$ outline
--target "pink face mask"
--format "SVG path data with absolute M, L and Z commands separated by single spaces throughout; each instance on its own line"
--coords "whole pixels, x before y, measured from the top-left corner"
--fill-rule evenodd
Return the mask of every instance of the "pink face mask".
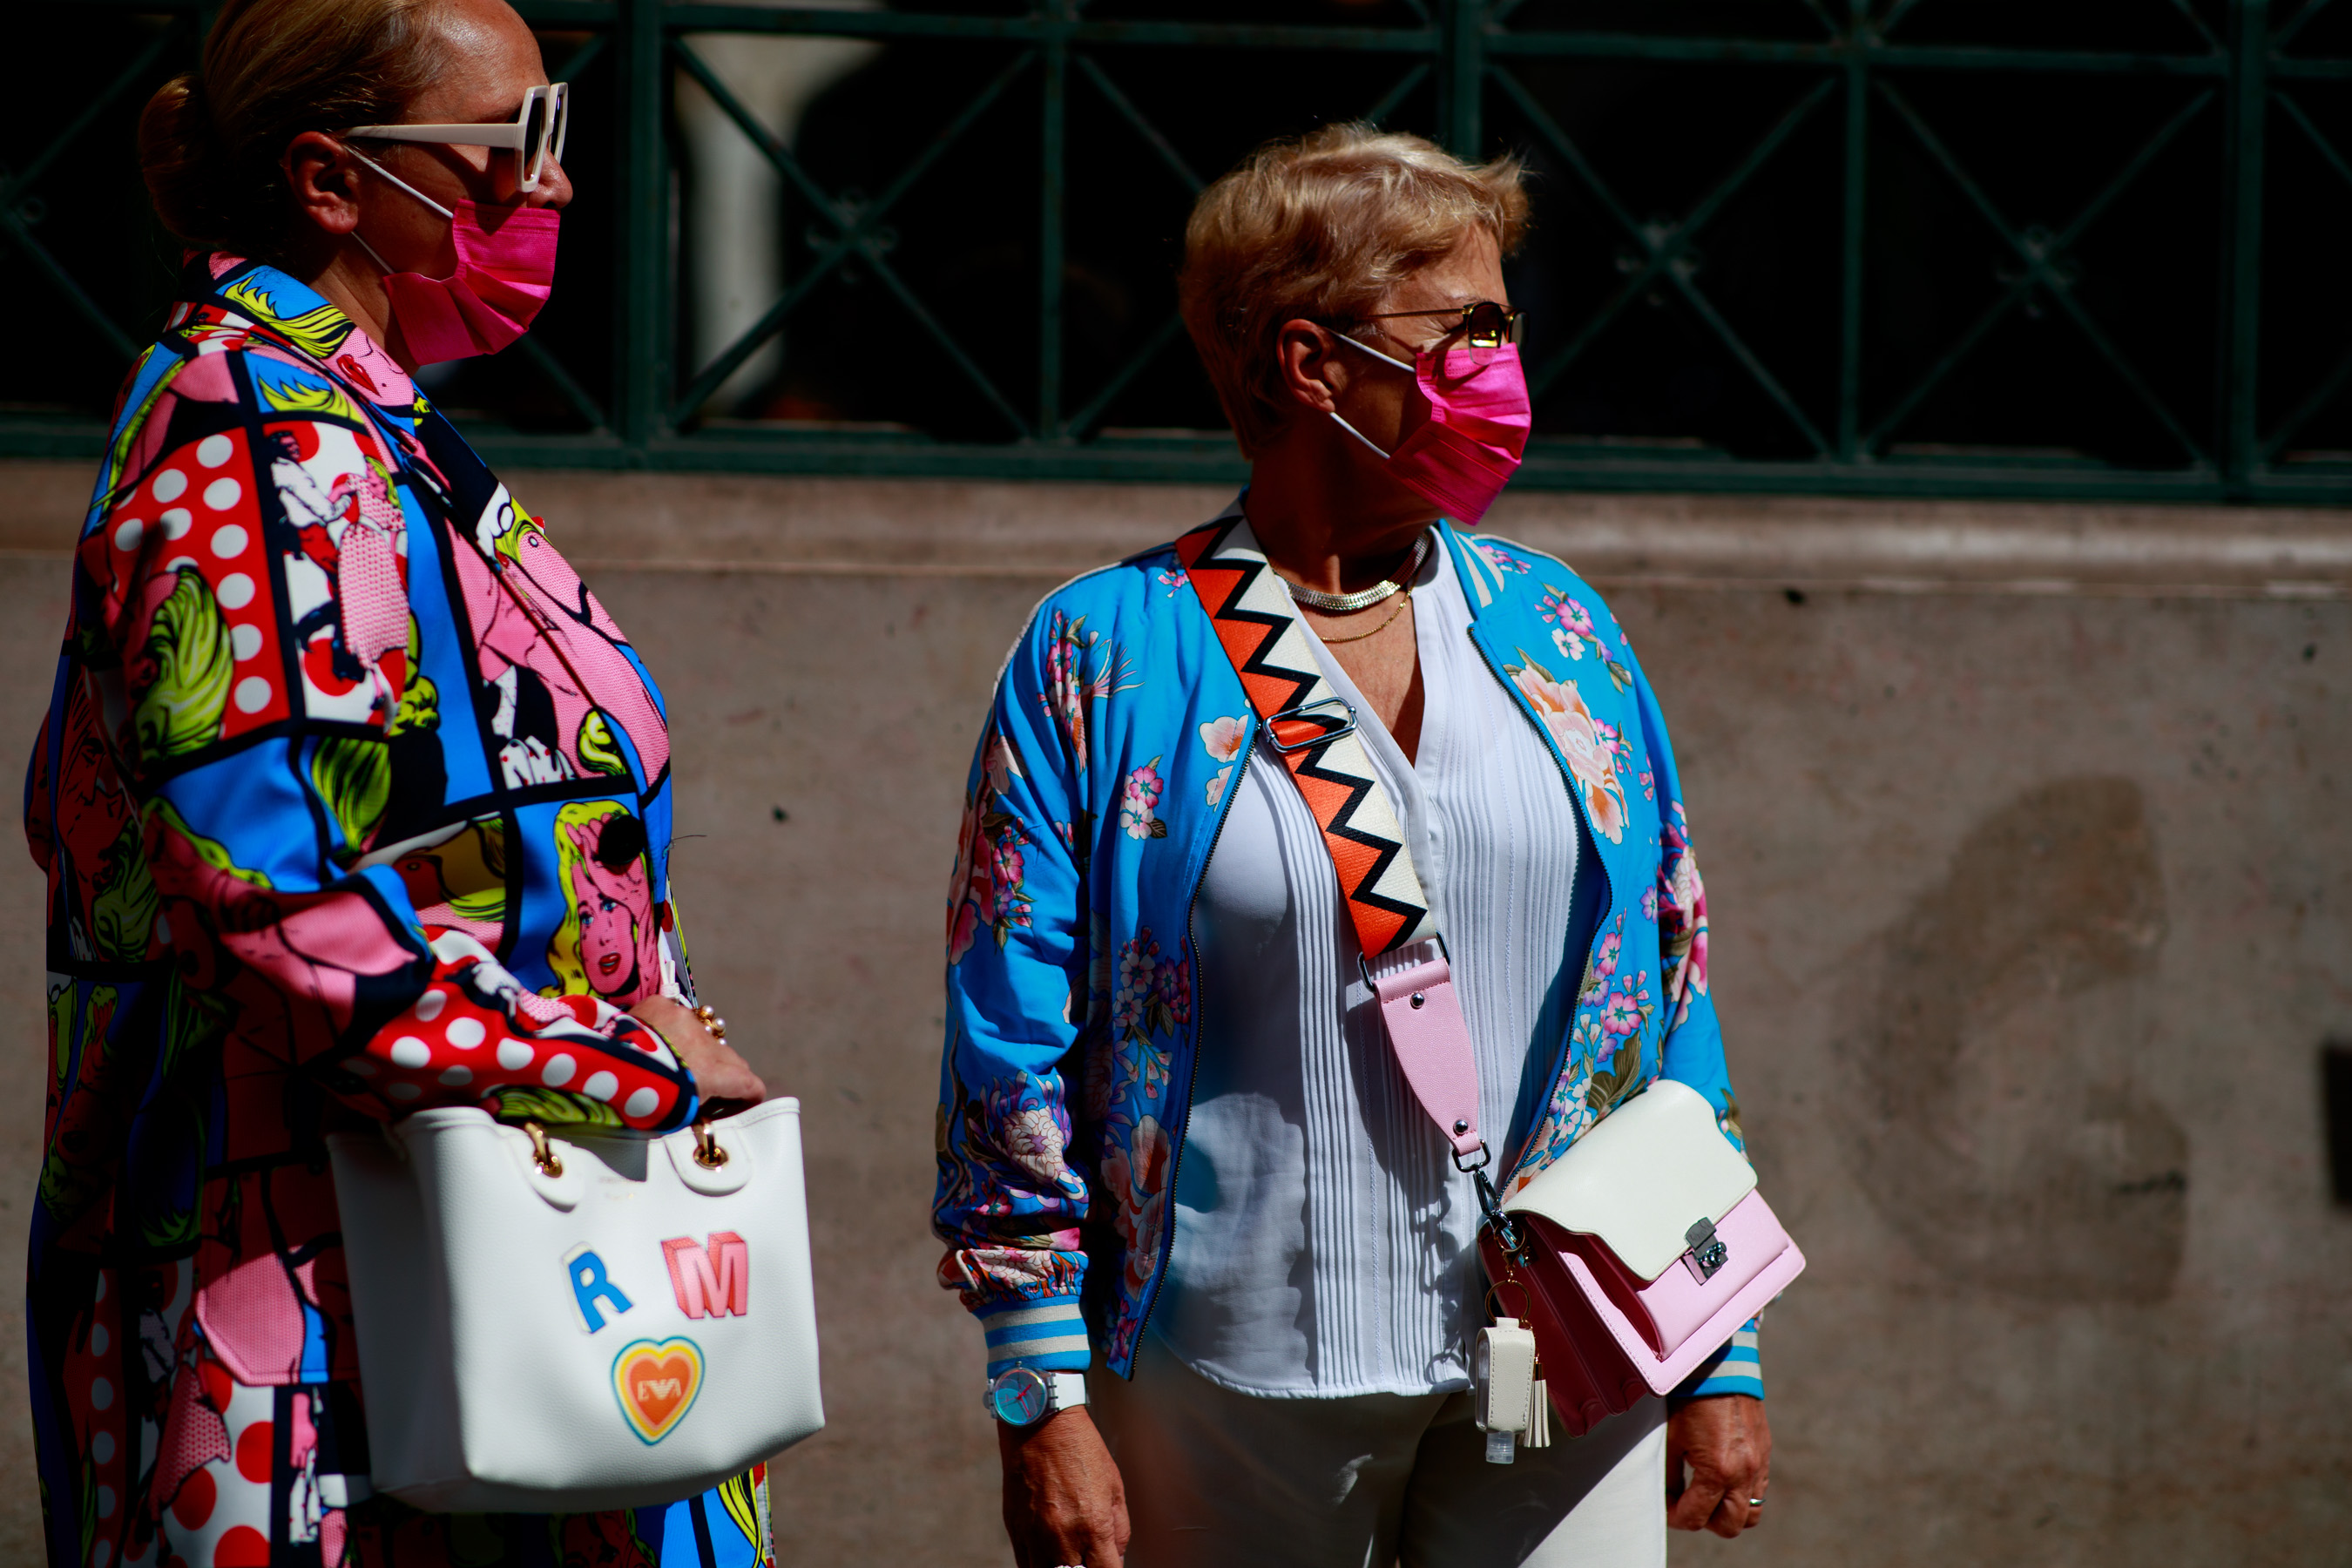
M 1391 452 L 1384 452 L 1334 411 L 1331 416 L 1360 442 L 1385 459 L 1391 475 L 1440 508 L 1442 515 L 1465 525 L 1476 525 L 1519 466 L 1531 426 L 1530 399 L 1517 344 L 1476 348 L 1457 345 L 1443 353 L 1423 350 L 1410 365 L 1343 334 L 1341 340 L 1395 367 L 1412 372 L 1425 407 L 1425 418 Z
M 457 268 L 446 279 L 394 270 L 354 231 L 353 237 L 385 272 L 384 286 L 404 343 L 417 366 L 498 353 L 523 336 L 551 294 L 561 216 L 554 207 L 483 207 L 461 197 L 454 213 L 361 154 L 354 153 L 386 178 L 449 220 Z M 485 210 L 497 215 L 496 227 L 486 226 L 480 218 Z

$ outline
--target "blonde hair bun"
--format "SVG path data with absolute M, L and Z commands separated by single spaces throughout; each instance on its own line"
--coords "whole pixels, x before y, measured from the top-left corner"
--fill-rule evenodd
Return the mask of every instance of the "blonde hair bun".
M 168 80 L 153 94 L 142 111 L 136 132 L 142 173 L 161 222 L 173 233 L 184 237 L 207 234 L 216 226 L 206 175 L 218 164 L 196 77 L 186 73 Z

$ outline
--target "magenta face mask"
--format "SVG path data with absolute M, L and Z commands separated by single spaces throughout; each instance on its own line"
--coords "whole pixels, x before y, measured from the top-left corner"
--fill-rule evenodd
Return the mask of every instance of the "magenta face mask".
M 394 270 L 354 230 L 353 237 L 385 272 L 383 283 L 404 341 L 418 366 L 498 353 L 523 336 L 551 294 L 561 216 L 553 207 L 482 207 L 462 197 L 453 212 L 358 153 L 384 177 L 449 220 L 457 269 L 445 279 Z M 481 222 L 484 210 L 498 216 L 495 229 Z
M 1517 344 L 1505 342 L 1492 347 L 1454 346 L 1442 352 L 1423 350 L 1410 365 L 1343 334 L 1339 339 L 1395 367 L 1412 372 L 1426 409 L 1426 417 L 1391 452 L 1382 451 L 1335 411 L 1330 416 L 1360 441 L 1384 458 L 1392 476 L 1438 507 L 1444 516 L 1466 526 L 1476 524 L 1519 466 L 1531 426 L 1530 399 Z

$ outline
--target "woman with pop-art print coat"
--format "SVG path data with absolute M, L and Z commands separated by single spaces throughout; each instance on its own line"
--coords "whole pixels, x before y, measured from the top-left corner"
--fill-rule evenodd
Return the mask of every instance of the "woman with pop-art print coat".
M 526 103 L 562 104 L 529 26 L 502 0 L 225 0 L 209 7 L 199 68 L 158 87 L 139 121 L 139 163 L 160 223 L 186 245 L 177 301 L 125 379 L 71 567 L 69 612 L 48 712 L 27 771 L 25 826 L 47 883 L 48 1105 L 27 1272 L 28 1385 L 52 1568 L 746 1568 L 773 1563 L 762 1468 L 675 1505 L 567 1515 L 433 1516 L 372 1489 L 366 1388 L 327 1141 L 429 1108 L 474 1107 L 559 1128 L 677 1129 L 713 1100 L 761 1100 L 760 1079 L 697 1015 L 670 891 L 671 749 L 661 696 L 624 636 L 544 533 L 410 378 L 420 368 L 498 352 L 530 324 L 503 316 L 506 336 L 447 329 L 499 266 L 552 269 L 555 223 L 572 194 L 556 109 L 535 148 L 372 135 L 383 127 L 504 127 Z M 620 1349 L 609 1420 L 642 1433 Z M 612 904 L 627 908 L 626 954 L 607 952 Z
M 132 374 L 73 563 L 72 610 L 49 712 L 27 769 L 26 830 L 48 881 L 48 1103 L 27 1298 L 37 1437 L 53 1562 L 108 1564 L 748 1564 L 767 1559 L 763 1471 L 672 1507 L 557 1518 L 425 1516 L 368 1493 L 364 1409 L 325 1134 L 427 1106 L 456 1104 L 656 1131 L 685 1124 L 699 1103 L 694 1075 L 632 1008 L 689 993 L 669 889 L 670 746 L 659 693 L 613 622 L 526 513 L 385 354 L 314 292 L 276 268 L 216 255 L 191 262 L 184 301 Z

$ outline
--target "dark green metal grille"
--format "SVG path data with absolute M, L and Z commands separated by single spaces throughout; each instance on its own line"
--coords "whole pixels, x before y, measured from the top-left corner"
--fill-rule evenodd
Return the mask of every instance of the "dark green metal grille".
M 597 229 L 567 227 L 563 314 L 466 387 L 483 410 L 519 386 L 550 411 L 535 429 L 475 420 L 485 451 L 501 464 L 1046 479 L 1226 479 L 1241 471 L 1227 437 L 1129 415 L 1204 409 L 1166 277 L 1190 196 L 1255 141 L 1332 112 L 1426 132 L 1467 156 L 1520 150 L 1538 172 L 1538 244 L 1515 267 L 1513 289 L 1540 325 L 1527 351 L 1539 428 L 1520 483 L 1562 489 L 1751 490 L 2337 502 L 2352 498 L 2352 317 L 2317 250 L 2352 232 L 2352 30 L 2331 0 L 1850 0 L 1585 4 L 1576 0 L 1307 0 L 1240 8 L 1235 18 L 1103 0 L 876 11 L 633 0 L 522 0 L 555 73 L 584 83 L 574 168 L 604 204 Z M 156 79 L 185 66 L 207 14 L 201 5 L 55 0 L 110 68 L 68 117 L 0 122 L 0 282 L 72 326 L 75 357 L 121 366 L 154 321 L 98 286 L 79 253 L 121 235 L 61 232 L 42 198 L 77 147 L 104 143 L 119 180 L 128 126 Z M 843 186 L 739 103 L 695 34 L 853 37 L 968 62 L 952 94 L 904 105 L 926 138 L 869 190 Z M 800 228 L 785 289 L 751 330 L 705 364 L 683 359 L 676 84 L 691 79 L 777 169 Z M 770 341 L 856 300 L 922 352 L 964 411 L 944 429 L 882 409 L 894 424 L 705 418 L 711 395 Z M 941 285 L 899 226 L 946 186 L 970 188 L 974 148 L 988 151 L 993 198 L 1023 226 L 1016 353 L 974 336 L 972 304 Z M 0 454 L 94 453 L 103 410 L 23 392 L 23 374 L 0 371 Z M 1073 311 L 1085 253 L 1157 245 L 1115 332 Z M 1251 114 L 1205 107 L 1216 80 L 1248 68 L 1263 78 L 1373 83 L 1357 102 L 1309 111 L 1269 89 Z M 1089 226 L 1107 135 L 1156 215 L 1130 235 Z M 2073 102 L 2075 129 L 2020 164 L 2011 106 Z M 1205 95 L 1194 112 L 1168 86 L 1192 79 Z

